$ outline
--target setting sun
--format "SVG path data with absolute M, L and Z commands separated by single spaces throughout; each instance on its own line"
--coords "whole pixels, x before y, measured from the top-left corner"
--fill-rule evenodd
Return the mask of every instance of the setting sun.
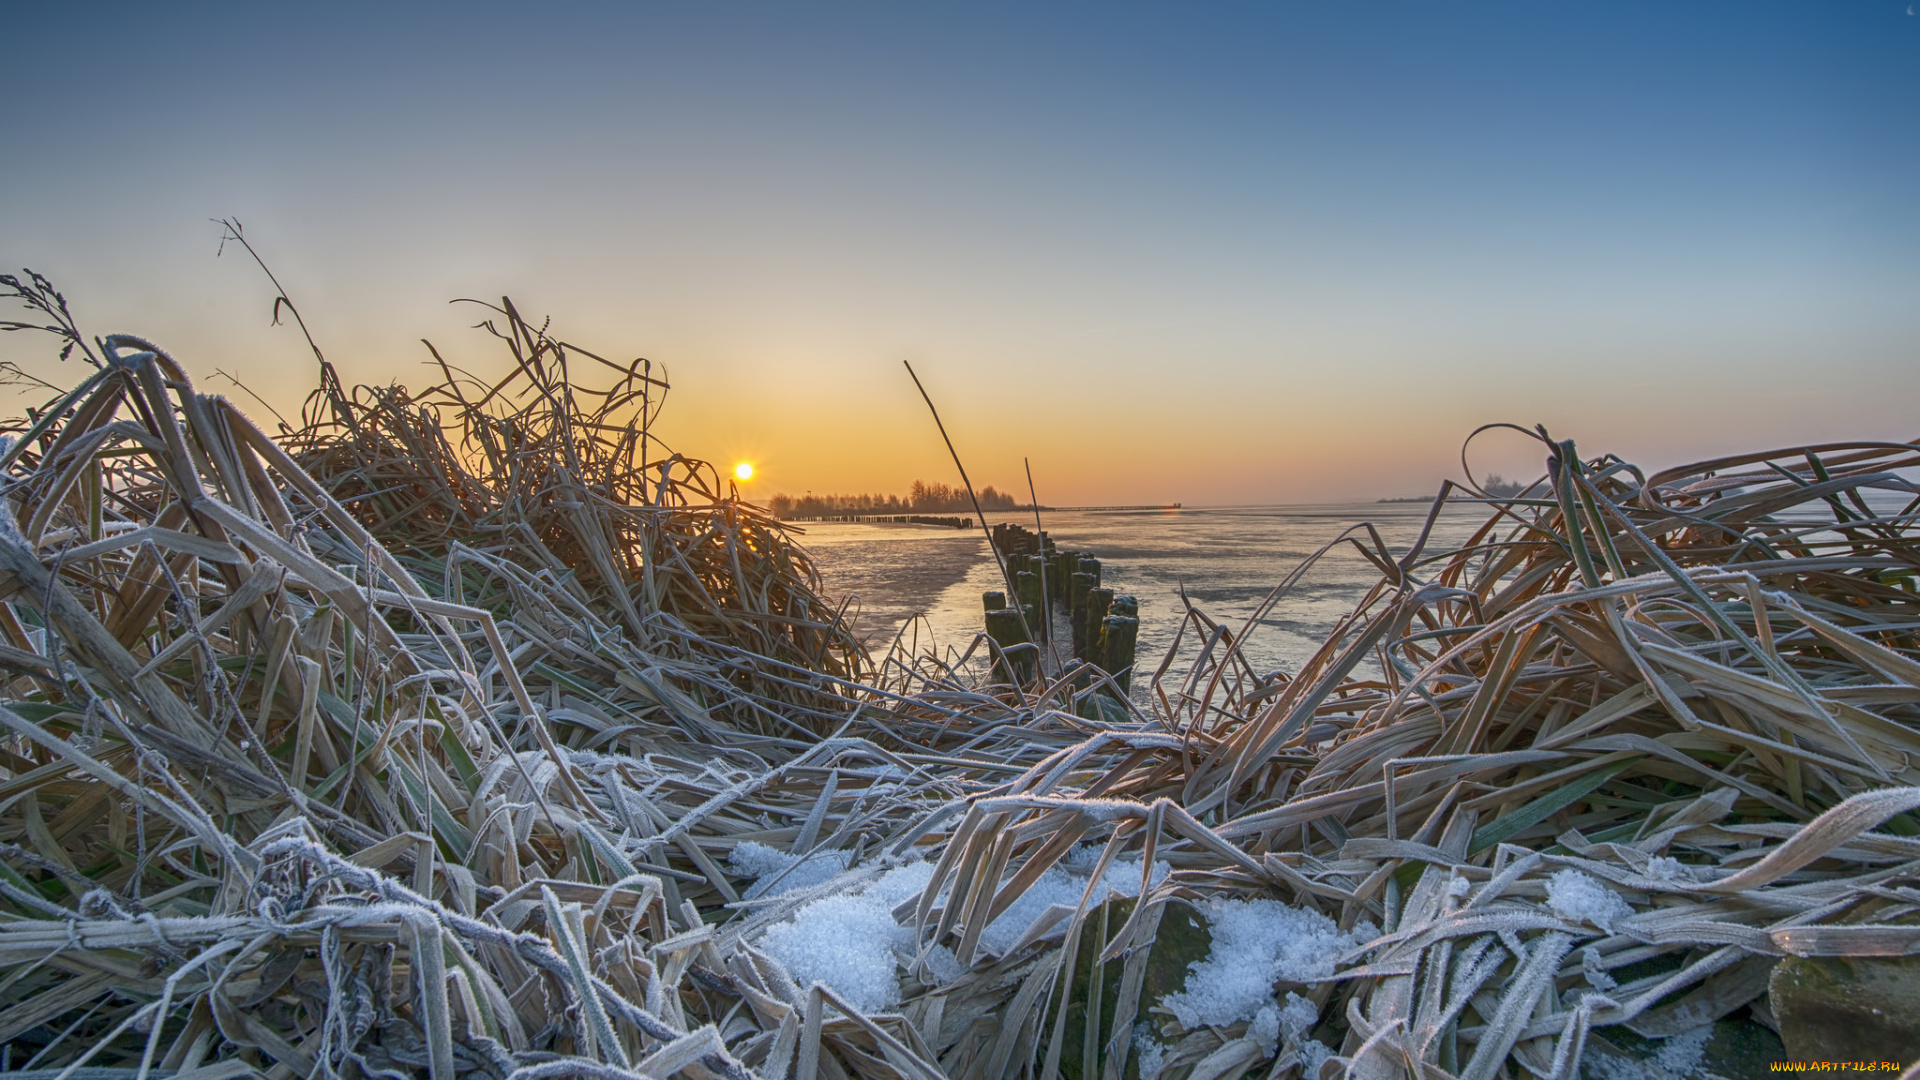
M 737 464 L 734 470 L 734 474 L 737 479 L 742 481 L 749 480 L 754 476 L 754 468 L 750 463 L 742 462 Z

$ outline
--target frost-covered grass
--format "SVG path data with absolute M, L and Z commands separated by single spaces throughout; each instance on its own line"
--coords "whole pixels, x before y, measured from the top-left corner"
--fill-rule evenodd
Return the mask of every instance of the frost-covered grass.
M 1258 673 L 1237 650 L 1264 617 L 1234 628 L 1187 609 L 1166 667 L 1139 667 L 1142 715 L 1082 719 L 1072 678 L 994 686 L 939 656 L 864 654 L 790 535 L 647 432 L 666 380 L 641 360 L 597 392 L 569 380 L 569 362 L 603 370 L 503 304 L 490 324 L 516 358 L 506 383 L 344 389 L 329 366 L 301 429 L 273 437 L 148 342 L 111 336 L 87 381 L 0 440 L 0 784 L 0 970 L 9 1061 L 34 1068 L 436 1076 L 1038 1077 L 1071 1050 L 1217 1076 L 1392 1068 L 1486 1078 L 1573 1069 L 1581 1032 L 1632 1023 L 1754 951 L 1920 946 L 1920 929 L 1896 920 L 1920 790 L 1904 786 L 1920 657 L 1915 446 L 1868 441 L 1722 458 L 1651 475 L 1544 441 L 1553 481 L 1492 509 L 1480 534 L 1452 550 L 1394 550 L 1362 528 L 1347 535 L 1382 572 L 1378 583 L 1298 671 Z M 1216 947 L 1163 1002 L 1142 990 L 1169 902 L 1207 914 Z M 1634 1078 L 1699 1074 L 1692 1035 L 1664 1044 Z M 0 279 L 27 302 L 87 352 L 50 285 Z M 1111 986 L 1100 1031 L 1071 1033 L 1074 994 Z M 795 1020 L 795 988 L 831 985 L 845 1007 Z

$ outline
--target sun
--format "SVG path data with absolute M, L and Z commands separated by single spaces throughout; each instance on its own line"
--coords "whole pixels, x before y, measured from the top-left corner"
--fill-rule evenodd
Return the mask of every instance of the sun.
M 738 463 L 734 470 L 734 474 L 737 479 L 743 481 L 752 479 L 755 470 L 752 464 L 745 462 Z

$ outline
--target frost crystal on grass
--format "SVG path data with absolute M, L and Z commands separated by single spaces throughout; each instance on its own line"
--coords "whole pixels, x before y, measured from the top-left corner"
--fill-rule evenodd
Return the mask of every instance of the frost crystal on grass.
M 1603 885 L 1595 878 L 1578 870 L 1569 868 L 1555 873 L 1547 883 L 1548 904 L 1555 914 L 1571 921 L 1586 921 L 1612 934 L 1612 921 L 1633 915 L 1632 909 L 1620 895 Z
M 1189 1030 L 1203 1025 L 1224 1026 L 1252 1018 L 1264 1007 L 1273 1003 L 1273 985 L 1276 981 L 1317 982 L 1333 976 L 1337 958 L 1357 944 L 1353 933 L 1344 933 L 1325 915 L 1264 899 L 1215 901 L 1204 907 L 1213 939 L 1208 958 L 1192 963 L 1182 992 L 1166 995 L 1162 1002 Z

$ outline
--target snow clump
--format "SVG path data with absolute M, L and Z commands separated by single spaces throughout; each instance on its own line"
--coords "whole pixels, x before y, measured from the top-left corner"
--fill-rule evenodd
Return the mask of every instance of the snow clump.
M 1283 1005 L 1278 1014 L 1280 1034 L 1289 1042 L 1297 1041 L 1318 1022 L 1318 1010 L 1310 1000 L 1301 997 L 1292 991 L 1288 991 Z
M 1262 1047 L 1264 1053 L 1270 1055 L 1274 1053 L 1279 1043 L 1281 1024 L 1279 1008 L 1271 1002 L 1258 1010 L 1250 1022 L 1245 1036 Z
M 1325 1062 L 1335 1056 L 1332 1048 L 1316 1039 L 1308 1039 L 1303 1042 L 1299 1049 L 1299 1054 L 1302 1065 L 1301 1076 L 1306 1080 L 1317 1080 Z
M 1611 934 L 1613 921 L 1633 915 L 1632 909 L 1620 895 L 1602 884 L 1597 879 L 1579 870 L 1568 868 L 1555 873 L 1547 883 L 1548 904 L 1555 914 L 1571 921 L 1586 921 Z
M 1034 922 L 1052 906 L 1077 907 L 1087 889 L 1090 876 L 1099 858 L 1101 845 L 1085 844 L 1070 850 L 1060 864 L 1048 869 L 997 918 L 984 929 L 979 944 L 996 955 L 1003 955 L 1016 944 Z M 1142 878 L 1142 860 L 1116 859 L 1102 877 L 1089 909 L 1114 897 L 1131 898 L 1139 896 Z M 1154 865 L 1152 883 L 1157 886 L 1171 873 L 1169 864 L 1158 860 Z
M 1133 1034 L 1133 1046 L 1138 1058 L 1138 1074 L 1142 1080 L 1153 1080 L 1161 1071 L 1164 1066 L 1167 1048 L 1154 1037 L 1154 1030 L 1151 1024 L 1143 1021 L 1135 1026 Z
M 803 988 L 821 981 L 865 1013 L 884 1011 L 900 1005 L 898 966 L 911 961 L 917 944 L 913 931 L 895 923 L 891 910 L 924 890 L 932 875 L 932 864 L 921 861 L 888 871 L 862 889 L 826 896 L 800 906 L 789 921 L 767 928 L 756 945 L 781 963 Z M 1052 905 L 1078 906 L 1101 848 L 1084 844 L 1044 874 L 980 934 L 981 947 L 1003 956 Z M 728 859 L 736 872 L 757 878 L 753 889 L 774 895 L 827 882 L 847 870 L 845 852 L 824 852 L 802 858 L 750 841 L 738 844 Z M 1114 861 L 1095 888 L 1095 904 L 1114 896 L 1135 897 L 1140 891 L 1144 865 L 1136 859 Z M 939 986 L 954 983 L 967 972 L 950 948 L 940 945 L 928 951 L 927 966 Z M 1168 863 L 1155 862 L 1151 880 L 1157 885 L 1171 873 Z
M 931 878 L 932 864 L 919 862 L 888 871 L 859 892 L 829 896 L 802 905 L 790 921 L 770 927 L 759 940 L 758 946 L 781 963 L 802 987 L 822 982 L 864 1013 L 882 1012 L 900 1004 L 897 951 L 909 951 L 914 945 L 914 932 L 895 923 L 891 909 L 922 890 Z
M 1649 860 L 1646 876 L 1663 881 L 1692 881 L 1692 876 L 1690 869 L 1676 858 L 1668 856 L 1655 856 Z
M 1713 1033 L 1713 1026 L 1708 1024 L 1662 1041 L 1651 1058 L 1639 1060 L 1603 1053 L 1587 1054 L 1582 1070 L 1590 1080 L 1706 1080 L 1717 1075 L 1703 1068 L 1705 1051 Z
M 1342 933 L 1332 920 L 1312 910 L 1291 908 L 1275 900 L 1215 900 L 1204 907 L 1213 940 L 1207 959 L 1191 963 L 1183 991 L 1166 995 L 1162 1002 L 1188 1030 L 1207 1026 L 1225 1026 L 1255 1017 L 1261 1009 L 1274 1003 L 1273 984 L 1280 980 L 1302 983 L 1322 981 L 1332 977 L 1338 957 L 1372 937 L 1371 928 Z
M 735 846 L 728 858 L 729 868 L 742 876 L 755 878 L 754 884 L 744 893 L 747 898 L 778 895 L 815 886 L 833 878 L 848 869 L 849 855 L 843 851 L 816 852 L 805 856 L 794 855 L 755 841 L 743 841 Z

